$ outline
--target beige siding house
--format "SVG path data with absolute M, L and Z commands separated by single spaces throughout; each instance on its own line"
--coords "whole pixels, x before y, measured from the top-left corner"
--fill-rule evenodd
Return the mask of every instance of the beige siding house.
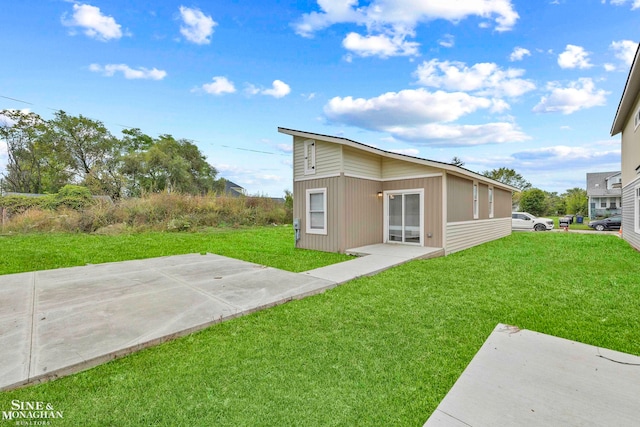
M 635 56 L 614 120 L 611 131 L 612 136 L 621 133 L 621 174 L 622 196 L 622 237 L 640 251 L 640 122 L 640 66 L 639 61 L 640 47 Z
M 347 139 L 278 127 L 279 132 L 293 136 L 294 203 L 294 224 L 299 230 L 296 247 L 333 252 L 344 252 L 351 248 L 380 243 L 415 245 L 440 248 L 447 254 L 509 235 L 511 231 L 511 194 L 517 189 L 454 165 L 389 152 Z

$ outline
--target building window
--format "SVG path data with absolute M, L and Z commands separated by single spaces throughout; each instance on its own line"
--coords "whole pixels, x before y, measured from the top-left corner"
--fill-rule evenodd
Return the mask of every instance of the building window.
M 493 190 L 495 190 L 491 187 L 489 187 L 488 189 L 488 193 L 489 213 L 489 218 L 493 218 L 494 216 L 494 209 Z
M 315 174 L 316 168 L 316 158 L 315 141 L 311 140 L 304 141 L 304 174 L 306 175 Z
M 306 232 L 310 234 L 327 234 L 327 205 L 326 188 L 322 188 L 318 189 L 308 189 L 306 192 Z
M 473 184 L 473 216 L 474 220 L 479 218 L 478 199 L 478 186 L 477 184 Z
M 607 206 L 607 199 L 605 198 L 601 198 L 600 200 L 600 204 L 601 208 L 606 208 Z
M 611 209 L 617 209 L 616 199 L 615 201 L 615 199 L 611 199 L 609 207 Z

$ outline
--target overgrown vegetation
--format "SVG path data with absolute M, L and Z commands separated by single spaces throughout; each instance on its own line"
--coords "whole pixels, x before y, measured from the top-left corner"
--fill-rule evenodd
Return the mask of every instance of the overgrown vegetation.
M 64 413 L 64 420 L 56 420 L 56 425 L 234 425 L 390 425 L 422 425 L 458 378 L 498 322 L 594 345 L 640 355 L 640 318 L 637 314 L 637 302 L 640 298 L 640 254 L 615 236 L 556 233 L 515 233 L 509 237 L 441 258 L 412 262 L 371 277 L 356 280 L 324 293 L 220 324 L 200 332 L 60 380 L 0 394 L 0 408 L 8 408 L 12 399 L 49 402 Z M 192 236 L 181 232 L 175 236 Z
M 287 200 L 283 203 L 266 197 L 236 197 L 211 195 L 201 196 L 162 193 L 152 194 L 139 198 L 120 199 L 115 202 L 103 199 L 93 199 L 86 188 L 75 186 L 65 186 L 58 193 L 41 197 L 11 196 L 0 197 L 0 208 L 6 208 L 6 220 L 2 225 L 2 233 L 57 232 L 88 232 L 102 234 L 149 231 L 192 231 L 208 227 L 233 227 L 292 223 L 292 200 Z

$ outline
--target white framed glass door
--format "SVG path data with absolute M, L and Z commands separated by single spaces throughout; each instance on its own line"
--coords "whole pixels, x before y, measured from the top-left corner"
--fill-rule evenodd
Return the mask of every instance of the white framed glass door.
M 384 242 L 422 245 L 423 227 L 423 194 L 422 190 L 385 191 L 385 231 Z

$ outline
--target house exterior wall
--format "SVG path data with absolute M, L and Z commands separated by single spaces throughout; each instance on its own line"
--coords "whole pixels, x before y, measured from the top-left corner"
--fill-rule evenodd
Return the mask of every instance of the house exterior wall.
M 332 177 L 309 180 L 294 181 L 294 207 L 293 212 L 294 218 L 299 218 L 301 222 L 301 227 L 300 238 L 296 245 L 299 248 L 310 249 L 331 252 L 337 252 L 344 251 L 344 221 L 341 217 L 341 213 L 344 211 L 343 200 L 341 196 L 344 192 L 344 177 Z M 306 189 L 327 188 L 327 234 L 325 235 L 306 233 Z
M 383 202 L 382 198 L 378 197 L 377 193 L 383 191 L 382 182 L 380 181 L 348 177 L 345 177 L 344 206 L 345 239 L 343 251 L 347 249 L 383 242 Z
M 319 140 L 313 140 L 316 144 L 316 163 L 315 174 L 305 175 L 304 170 L 304 143 L 309 138 L 294 137 L 294 179 L 307 178 L 311 179 L 330 176 L 337 176 L 341 172 L 342 162 L 342 151 L 341 146 Z
M 636 170 L 640 165 L 640 127 L 636 130 L 634 124 L 633 115 L 637 112 L 640 107 L 640 97 L 636 97 L 631 114 L 626 120 L 622 134 L 621 160 L 622 184 L 623 188 L 638 177 L 638 173 Z
M 391 191 L 411 189 L 424 189 L 424 203 L 423 207 L 424 221 L 424 227 L 422 239 L 424 246 L 431 247 L 443 247 L 443 225 L 442 205 L 443 201 L 442 188 L 442 176 L 437 177 L 409 179 L 386 181 L 383 184 L 383 191 Z M 382 230 L 380 236 L 382 242 Z
M 511 221 L 512 211 L 512 194 L 510 191 L 494 187 L 494 218 L 507 218 Z
M 488 220 L 482 220 L 455 222 L 449 222 L 446 227 L 447 239 L 445 250 L 446 255 L 484 243 L 507 236 L 511 234 L 511 217 L 507 218 L 496 218 Z
M 478 219 L 489 219 L 489 212 L 488 189 L 488 185 L 479 182 L 478 187 L 478 194 L 479 214 Z
M 473 220 L 473 208 L 472 204 L 473 192 L 473 180 L 460 177 L 454 175 L 448 174 L 447 179 L 447 222 L 451 222 L 468 221 Z
M 382 161 L 382 172 L 381 170 L 382 179 L 400 179 L 410 177 L 421 177 L 427 175 L 442 173 L 442 170 L 422 165 L 396 159 L 388 158 L 383 158 Z
M 622 237 L 637 250 L 640 250 L 640 234 L 637 229 L 636 224 L 637 218 L 640 214 L 638 211 L 639 208 L 636 196 L 636 190 L 640 185 L 640 177 L 637 179 L 627 184 L 622 191 L 622 202 L 623 206 L 622 213 Z
M 343 162 L 345 175 L 349 176 L 372 179 L 382 179 L 382 161 L 381 156 L 365 152 L 352 149 L 348 147 L 343 147 Z

